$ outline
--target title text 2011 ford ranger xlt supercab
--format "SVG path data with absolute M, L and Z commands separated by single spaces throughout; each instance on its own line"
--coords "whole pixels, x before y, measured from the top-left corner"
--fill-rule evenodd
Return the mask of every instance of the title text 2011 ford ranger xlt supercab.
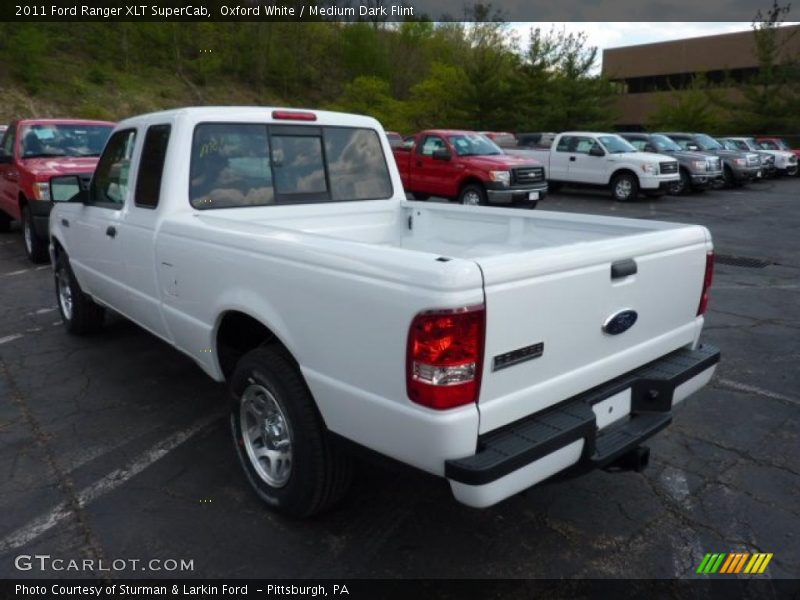
M 76 177 L 52 179 L 51 246 L 58 304 L 68 331 L 79 334 L 100 328 L 106 306 L 124 315 L 194 359 L 215 380 L 228 382 L 231 394 L 230 419 L 237 455 L 249 482 L 264 501 L 287 514 L 308 515 L 327 507 L 345 492 L 351 469 L 344 439 L 447 479 L 457 500 L 475 507 L 487 507 L 570 467 L 603 467 L 643 455 L 641 443 L 670 423 L 675 405 L 710 381 L 720 353 L 699 341 L 712 276 L 713 254 L 709 233 L 704 227 L 651 221 L 406 201 L 390 147 L 378 122 L 366 117 L 307 110 L 206 107 L 155 113 L 122 121 L 111 136 L 87 191 Z

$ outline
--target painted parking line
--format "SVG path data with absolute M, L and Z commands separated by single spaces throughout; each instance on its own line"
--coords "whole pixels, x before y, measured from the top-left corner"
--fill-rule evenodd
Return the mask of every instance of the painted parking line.
M 141 454 L 125 466 L 111 472 L 82 490 L 77 495 L 78 507 L 83 508 L 95 500 L 119 487 L 146 469 L 220 418 L 218 414 L 201 419 L 186 429 L 175 433 L 159 442 Z M 33 519 L 23 526 L 0 540 L 0 554 L 24 546 L 42 535 L 72 515 L 72 510 L 65 501 L 50 511 Z
M 751 393 L 765 397 L 791 403 L 796 405 L 800 405 L 800 399 L 791 397 L 789 396 L 747 384 L 724 378 L 717 378 L 715 381 L 718 385 L 739 391 Z
M 23 334 L 13 334 L 0 338 L 0 345 L 16 340 L 23 337 Z

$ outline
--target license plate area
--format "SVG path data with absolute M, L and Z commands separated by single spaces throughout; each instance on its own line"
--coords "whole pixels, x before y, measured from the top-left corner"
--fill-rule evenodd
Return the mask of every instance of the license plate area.
M 528 199 L 531 200 L 539 200 L 539 192 L 537 191 L 533 191 L 535 192 L 529 192 L 528 195 Z
M 629 416 L 631 411 L 631 389 L 628 388 L 592 406 L 596 419 L 597 428 L 602 429 L 616 422 Z

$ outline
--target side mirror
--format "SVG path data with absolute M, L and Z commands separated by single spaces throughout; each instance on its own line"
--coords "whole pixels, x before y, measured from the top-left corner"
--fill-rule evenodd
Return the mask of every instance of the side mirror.
M 591 147 L 592 148 L 588 151 L 590 156 L 601 157 L 605 156 L 605 151 L 600 147 L 596 145 Z
M 68 175 L 66 176 L 55 176 L 50 179 L 50 199 L 54 202 L 87 203 L 88 199 L 88 191 L 82 185 L 79 176 L 75 175 Z
M 438 149 L 433 152 L 432 157 L 434 160 L 438 160 L 447 161 L 451 160 L 451 155 L 448 149 L 442 148 L 443 149 Z

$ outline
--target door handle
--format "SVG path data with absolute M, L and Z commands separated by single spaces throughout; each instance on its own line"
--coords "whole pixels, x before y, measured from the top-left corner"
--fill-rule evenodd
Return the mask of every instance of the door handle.
M 62 218 L 61 221 L 62 226 L 67 227 L 69 227 L 70 223 L 68 222 L 70 221 L 65 218 Z
M 626 277 L 637 273 L 638 269 L 637 264 L 634 259 L 626 259 L 613 262 L 611 265 L 611 278 L 612 280 Z
M 106 235 L 112 238 L 116 236 L 117 232 L 116 228 L 112 225 L 110 225 L 106 230 Z
M 6 173 L 6 179 L 10 181 L 17 181 L 18 179 L 18 172 L 14 171 L 10 171 Z
M 576 157 L 574 156 L 570 156 L 569 159 L 570 162 L 574 162 L 576 161 Z

